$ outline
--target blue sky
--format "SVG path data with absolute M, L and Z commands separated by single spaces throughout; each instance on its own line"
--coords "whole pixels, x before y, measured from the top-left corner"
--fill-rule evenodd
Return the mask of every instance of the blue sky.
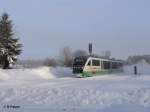
M 94 53 L 99 54 L 106 50 L 111 50 L 112 56 L 117 58 L 126 59 L 129 55 L 150 54 L 150 13 L 150 0 L 0 0 L 0 15 L 4 12 L 9 13 L 14 25 L 15 35 L 20 38 L 20 41 L 23 45 L 23 52 L 20 57 L 22 59 L 27 59 L 32 58 L 39 59 L 47 57 L 53 57 L 59 55 L 59 50 L 65 46 L 70 46 L 72 50 L 81 49 L 87 50 L 88 43 L 92 41 L 93 45 Z

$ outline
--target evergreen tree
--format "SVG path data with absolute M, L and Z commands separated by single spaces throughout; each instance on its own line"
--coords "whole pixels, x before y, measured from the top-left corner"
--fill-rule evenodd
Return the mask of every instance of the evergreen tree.
M 20 54 L 21 52 L 21 47 L 22 45 L 18 43 L 18 38 L 14 38 L 13 27 L 12 22 L 13 21 L 9 20 L 9 15 L 7 13 L 3 13 L 1 17 L 0 18 L 0 62 L 4 69 L 8 68 L 10 64 L 11 63 L 16 61 L 16 56 Z

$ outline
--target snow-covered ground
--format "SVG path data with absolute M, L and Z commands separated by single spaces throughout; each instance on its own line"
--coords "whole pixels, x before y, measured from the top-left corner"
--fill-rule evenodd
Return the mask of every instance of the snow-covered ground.
M 62 68 L 58 67 L 56 68 L 41 67 L 37 68 L 29 69 L 24 69 L 0 70 L 0 112 L 60 112 L 118 112 L 150 112 L 150 74 L 142 74 L 136 75 L 132 74 L 132 67 L 125 67 L 125 72 L 118 74 L 108 74 L 102 75 L 86 78 L 77 78 L 72 74 L 72 70 L 68 68 Z M 21 106 L 18 108 L 5 108 L 8 106 Z

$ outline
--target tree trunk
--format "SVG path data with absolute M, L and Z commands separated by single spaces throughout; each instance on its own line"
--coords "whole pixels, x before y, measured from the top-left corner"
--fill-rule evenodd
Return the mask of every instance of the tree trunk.
M 8 69 L 9 67 L 9 62 L 7 56 L 5 56 L 3 62 L 3 69 Z

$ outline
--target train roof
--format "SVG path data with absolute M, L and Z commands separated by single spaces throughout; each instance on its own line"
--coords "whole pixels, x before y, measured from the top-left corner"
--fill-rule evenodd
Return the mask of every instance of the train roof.
M 81 58 L 85 59 L 92 58 L 98 58 L 104 60 L 111 61 L 124 62 L 123 60 L 118 60 L 114 58 L 108 58 L 100 56 L 90 55 L 86 56 L 79 56 L 75 58 Z

